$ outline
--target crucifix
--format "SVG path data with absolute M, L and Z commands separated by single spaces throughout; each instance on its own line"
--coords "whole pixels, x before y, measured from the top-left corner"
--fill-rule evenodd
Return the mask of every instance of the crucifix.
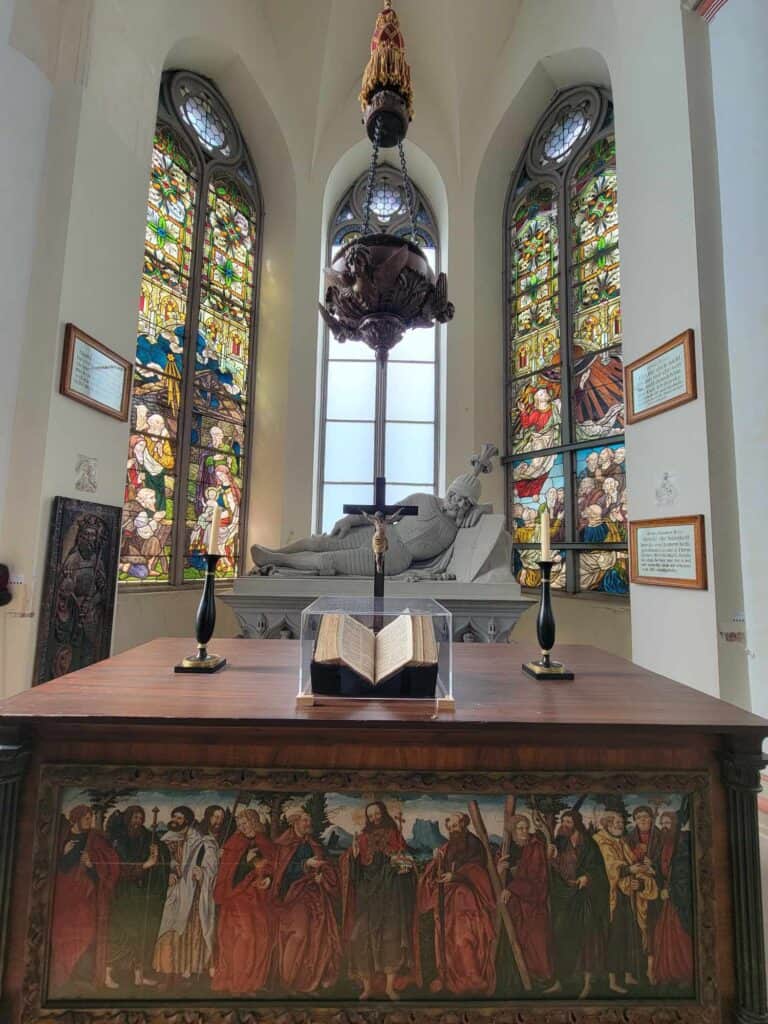
M 378 633 L 383 623 L 382 614 L 383 608 L 381 602 L 384 596 L 385 564 L 385 557 L 388 546 L 386 531 L 387 525 L 392 525 L 404 517 L 418 515 L 418 506 L 386 504 L 386 477 L 376 475 L 374 502 L 370 505 L 358 505 L 344 504 L 343 509 L 344 514 L 362 515 L 374 526 L 372 548 L 374 555 L 374 608 L 376 613 L 374 617 L 374 631 Z

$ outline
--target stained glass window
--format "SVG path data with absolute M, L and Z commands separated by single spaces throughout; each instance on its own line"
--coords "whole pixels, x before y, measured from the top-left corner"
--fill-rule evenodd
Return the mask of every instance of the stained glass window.
M 377 377 L 374 352 L 359 342 L 338 343 L 327 331 L 324 339 L 325 355 L 321 368 L 322 430 L 316 529 L 328 531 L 341 516 L 343 503 L 370 503 L 373 499 L 373 481 L 377 452 L 382 456 L 388 483 L 386 501 L 391 502 L 416 491 L 435 493 L 438 452 L 438 419 L 437 412 L 438 362 L 437 328 L 410 330 L 389 355 L 385 401 L 376 402 Z M 401 172 L 385 164 L 377 169 L 371 206 L 371 228 L 398 235 L 410 235 L 411 229 Z M 367 172 L 346 192 L 330 222 L 328 259 L 332 260 L 342 246 L 361 236 Z M 413 185 L 417 240 L 433 270 L 437 269 L 438 249 L 434 220 L 423 197 Z
M 245 490 L 249 420 L 248 377 L 252 362 L 260 203 L 254 170 L 233 118 L 212 84 L 188 72 L 171 72 L 164 75 L 152 155 L 146 226 L 120 564 L 121 582 L 175 584 L 202 578 L 214 506 L 222 507 L 220 540 L 223 556 L 216 569 L 220 576 L 233 577 L 240 569 L 240 531 Z
M 615 144 L 610 97 L 599 89 L 577 88 L 558 95 L 539 123 L 513 180 L 508 199 L 505 230 L 507 315 L 506 362 L 508 517 L 515 544 L 515 572 L 521 585 L 536 586 L 540 581 L 537 562 L 543 511 L 549 510 L 552 542 L 557 547 L 552 585 L 571 591 L 598 590 L 611 594 L 627 594 L 627 494 L 623 439 L 624 414 L 619 226 Z

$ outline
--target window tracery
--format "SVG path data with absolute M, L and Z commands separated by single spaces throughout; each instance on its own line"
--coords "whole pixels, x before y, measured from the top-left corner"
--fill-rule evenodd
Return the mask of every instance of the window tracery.
M 240 572 L 240 529 L 245 507 L 250 417 L 249 375 L 253 361 L 261 205 L 255 173 L 233 115 L 212 83 L 190 72 L 178 71 L 164 75 L 152 153 L 124 510 L 119 579 L 126 584 L 178 584 L 203 578 L 213 507 L 221 506 L 221 558 L 216 573 L 231 578 Z
M 514 542 L 514 569 L 521 586 L 539 586 L 538 562 L 543 510 L 549 511 L 554 552 L 553 587 L 570 591 L 597 590 L 613 594 L 628 594 L 626 473 L 625 464 L 619 225 L 615 142 L 610 98 L 603 90 L 583 86 L 559 94 L 539 121 L 511 184 L 505 213 L 506 379 L 506 419 L 507 513 Z
M 439 419 L 438 410 L 438 341 L 436 328 L 409 331 L 389 355 L 385 396 L 377 394 L 375 354 L 361 342 L 339 343 L 325 331 L 320 385 L 321 401 L 321 426 L 316 529 L 328 531 L 342 514 L 343 503 L 370 503 L 373 499 L 373 482 L 376 451 L 384 449 L 388 503 L 415 491 L 435 492 L 437 481 Z M 371 229 L 404 236 L 412 234 L 402 173 L 386 163 L 378 168 L 374 183 L 371 217 Z M 328 265 L 340 248 L 363 234 L 367 171 L 346 191 L 331 219 L 328 237 Z M 412 186 L 417 240 L 434 272 L 439 268 L 438 238 L 434 218 L 424 197 Z

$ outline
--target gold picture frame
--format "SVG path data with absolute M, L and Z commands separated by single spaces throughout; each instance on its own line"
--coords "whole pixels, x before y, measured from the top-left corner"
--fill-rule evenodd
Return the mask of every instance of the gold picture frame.
M 157 987 L 139 992 L 126 981 L 107 991 L 91 984 L 69 991 L 68 982 L 54 994 L 50 989 L 61 950 L 50 945 L 59 913 L 59 887 L 69 868 L 62 861 L 77 842 L 67 823 L 89 813 L 93 818 L 92 863 L 104 868 L 104 849 L 118 806 L 132 813 L 146 809 L 153 842 L 164 843 L 155 827 L 164 806 L 175 807 L 171 814 L 206 805 L 206 821 L 219 803 L 236 807 L 266 807 L 278 820 L 299 797 L 320 802 L 303 813 L 333 819 L 327 851 L 333 851 L 333 833 L 341 837 L 335 857 L 349 856 L 349 840 L 337 820 L 351 800 L 368 810 L 372 802 L 392 811 L 399 835 L 415 812 L 408 812 L 408 800 L 436 802 L 435 815 L 454 812 L 466 804 L 474 831 L 490 841 L 482 820 L 491 825 L 490 804 L 498 805 L 498 813 L 511 828 L 524 810 L 546 835 L 561 815 L 574 815 L 578 806 L 588 818 L 625 802 L 629 812 L 677 806 L 681 828 L 685 820 L 693 952 L 690 987 L 670 1001 L 649 990 L 607 999 L 596 992 L 586 1001 L 563 992 L 554 1005 L 540 989 L 524 991 L 521 981 L 513 983 L 514 994 L 461 994 L 427 985 L 431 976 L 425 972 L 420 994 L 405 989 L 397 1006 L 380 995 L 365 1003 L 344 971 L 337 982 L 314 993 L 314 998 L 276 988 L 260 993 L 217 992 L 204 972 L 201 982 L 206 991 L 184 990 L 184 1013 L 197 1024 L 272 1024 L 279 1020 L 304 1020 L 311 1005 L 311 1020 L 324 1024 L 350 1019 L 366 1024 L 401 1021 L 403 1013 L 415 1024 L 440 1024 L 450 1012 L 489 1024 L 552 1024 L 554 1013 L 578 1024 L 597 1020 L 600 1007 L 620 1016 L 631 1004 L 632 1020 L 640 1024 L 721 1024 L 715 957 L 715 915 L 712 891 L 712 826 L 708 775 L 700 771 L 549 772 L 430 772 L 305 769 L 204 768 L 58 764 L 42 766 L 36 816 L 26 973 L 21 1024 L 38 1024 L 69 1015 L 83 1024 L 158 1024 L 172 1019 L 180 993 Z M 422 931 L 421 969 L 428 973 L 430 957 L 424 937 L 433 933 L 434 922 L 428 919 Z M 417 869 L 420 876 L 430 869 L 427 860 Z M 431 849 L 424 857 L 440 857 Z M 288 819 L 279 828 L 291 828 Z

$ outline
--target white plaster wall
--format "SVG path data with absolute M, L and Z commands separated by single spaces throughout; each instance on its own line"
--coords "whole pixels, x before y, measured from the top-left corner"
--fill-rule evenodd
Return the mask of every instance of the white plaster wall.
M 3 311 L 3 327 L 0 345 L 2 368 L 0 375 L 0 509 L 5 499 L 22 348 L 26 323 L 27 300 L 40 211 L 40 196 L 45 160 L 52 87 L 44 72 L 10 44 L 15 0 L 0 0 L 0 136 L 6 141 L 0 166 L 0 221 L 3 233 L 3 243 L 0 249 L 0 307 Z M 8 556 L 0 544 L 0 561 L 6 561 Z
M 765 169 L 768 165 L 768 133 L 765 126 L 768 109 L 768 5 L 762 0 L 729 0 L 710 26 L 725 277 L 725 304 L 732 404 L 744 597 L 745 624 L 733 622 L 728 625 L 733 632 L 746 631 L 752 710 L 768 716 L 768 556 L 764 539 L 764 512 L 768 498 L 768 300 L 765 284 L 765 249 L 768 236 L 768 208 L 765 195 Z

